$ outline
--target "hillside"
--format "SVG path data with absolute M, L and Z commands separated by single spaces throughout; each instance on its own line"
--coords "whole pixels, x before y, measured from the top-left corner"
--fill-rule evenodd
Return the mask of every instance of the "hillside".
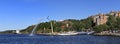
M 37 33 L 50 33 L 51 32 L 51 28 L 50 23 L 51 21 L 52 22 L 54 30 L 54 32 L 58 32 L 69 31 L 82 31 L 83 30 L 92 28 L 92 18 L 91 17 L 84 19 L 80 20 L 72 19 L 68 19 L 63 21 L 59 21 L 51 20 L 50 22 L 45 22 L 40 23 L 35 31 Z M 29 27 L 23 30 L 20 31 L 23 33 L 27 33 L 25 34 L 30 33 L 31 33 L 32 29 L 33 29 L 34 25 L 33 26 L 29 26 Z
M 68 19 L 61 21 L 52 20 L 48 22 L 44 22 L 40 23 L 39 24 L 35 30 L 35 33 L 51 33 L 51 27 L 50 23 L 52 23 L 53 27 L 53 31 L 55 32 L 59 32 L 74 31 L 91 31 L 91 30 L 96 32 L 99 33 L 97 32 L 107 31 L 111 32 L 115 31 L 119 32 L 120 28 L 120 12 L 112 12 L 114 11 L 110 12 L 106 14 L 99 14 L 92 16 L 89 17 L 84 19 L 79 20 L 75 19 Z M 33 26 L 30 26 L 25 29 L 21 30 L 21 33 L 26 34 L 27 34 L 31 33 L 33 29 L 35 26 L 36 25 L 31 25 Z

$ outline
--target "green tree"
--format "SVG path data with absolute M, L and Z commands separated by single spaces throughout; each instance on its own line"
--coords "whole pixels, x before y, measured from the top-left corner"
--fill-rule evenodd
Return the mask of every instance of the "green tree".
M 105 24 L 103 25 L 98 25 L 93 27 L 93 30 L 97 32 L 107 31 L 109 27 L 109 26 Z
M 116 18 L 117 22 L 117 26 L 116 26 L 118 31 L 119 28 L 120 30 L 120 17 L 118 17 Z
M 116 27 L 117 25 L 117 21 L 115 17 L 111 15 L 110 14 L 107 22 L 108 27 L 109 25 L 109 30 L 114 30 L 118 27 Z

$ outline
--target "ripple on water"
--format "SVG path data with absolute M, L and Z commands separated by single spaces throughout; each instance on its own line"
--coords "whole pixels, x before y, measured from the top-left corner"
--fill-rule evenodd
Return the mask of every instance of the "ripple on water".
M 99 36 L 85 35 L 69 36 L 46 36 L 40 35 L 32 36 L 24 35 L 20 35 L 12 34 L 14 35 L 10 34 L 12 35 L 9 34 L 7 35 L 0 35 L 0 44 L 120 44 L 119 40 L 120 42 L 120 37 L 116 37 L 106 36 Z

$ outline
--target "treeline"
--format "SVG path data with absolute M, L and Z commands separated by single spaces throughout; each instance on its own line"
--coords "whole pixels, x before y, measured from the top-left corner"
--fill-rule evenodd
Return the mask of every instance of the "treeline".
M 69 19 L 62 21 L 58 21 L 52 20 L 48 22 L 43 22 L 38 25 L 35 31 L 35 33 L 50 33 L 51 31 L 51 27 L 50 23 L 52 22 L 53 26 L 53 30 L 54 32 L 58 32 L 71 31 L 85 31 L 85 29 L 89 29 L 92 28 L 92 24 L 93 26 L 92 21 L 93 21 L 92 17 L 88 17 L 88 18 L 80 20 L 73 19 Z M 23 33 L 31 33 L 32 29 L 36 26 L 34 25 L 30 26 L 27 28 L 20 31 Z
M 16 30 L 9 30 L 5 31 L 1 31 L 0 34 L 15 34 L 16 32 Z

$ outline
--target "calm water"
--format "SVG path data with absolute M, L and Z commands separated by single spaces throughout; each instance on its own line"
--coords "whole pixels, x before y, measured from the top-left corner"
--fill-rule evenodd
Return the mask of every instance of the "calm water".
M 32 36 L 24 35 L 10 34 L 0 34 L 0 44 L 120 44 L 120 37 L 105 36 L 99 36 L 85 35 L 69 36 L 46 36 L 40 35 Z

